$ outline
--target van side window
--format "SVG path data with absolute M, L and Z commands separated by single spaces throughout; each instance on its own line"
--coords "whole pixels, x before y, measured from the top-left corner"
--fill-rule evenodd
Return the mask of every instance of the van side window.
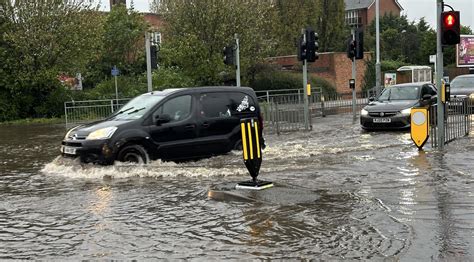
M 251 96 L 244 93 L 236 92 L 209 92 L 201 95 L 200 99 L 201 109 L 201 116 L 208 118 L 225 118 L 233 116 L 233 115 L 251 110 L 251 108 L 255 108 L 255 104 Z
M 191 111 L 192 98 L 191 95 L 185 95 L 173 98 L 166 102 L 156 110 L 153 114 L 153 119 L 155 119 L 159 116 L 164 115 L 169 115 L 171 119 L 171 122 L 179 121 L 185 119 L 190 115 Z
M 214 92 L 212 93 L 208 93 L 202 94 L 200 98 L 201 110 L 201 116 L 209 118 L 222 117 L 231 117 L 230 105 L 229 100 L 226 93 L 220 93 Z

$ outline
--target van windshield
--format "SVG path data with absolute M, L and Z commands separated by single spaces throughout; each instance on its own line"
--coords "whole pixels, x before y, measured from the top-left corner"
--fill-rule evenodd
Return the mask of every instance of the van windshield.
M 163 96 L 145 94 L 147 95 L 142 95 L 135 98 L 130 101 L 126 104 L 119 110 L 112 115 L 108 120 L 130 120 L 137 119 L 141 117 L 145 114 L 152 108 L 160 101 L 165 97 Z

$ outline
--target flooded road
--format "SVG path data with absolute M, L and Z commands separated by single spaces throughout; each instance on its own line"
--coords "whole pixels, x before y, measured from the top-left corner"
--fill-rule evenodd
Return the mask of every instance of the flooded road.
M 263 153 L 263 162 L 259 178 L 274 181 L 276 186 L 265 191 L 268 196 L 256 192 L 253 199 L 227 196 L 212 197 L 209 193 L 210 188 L 224 184 L 232 184 L 249 178 L 239 152 L 195 162 L 179 164 L 156 161 L 148 166 L 122 164 L 106 167 L 80 164 L 76 161 L 58 157 L 60 142 L 65 131 L 63 126 L 0 126 L 0 259 L 172 259 L 233 259 L 237 260 L 260 259 L 346 259 L 379 260 L 387 258 L 397 260 L 450 260 L 474 261 L 474 136 L 464 138 L 447 145 L 445 152 L 436 152 L 428 145 L 420 153 L 413 144 L 408 132 L 362 132 L 357 122 L 353 124 L 351 115 L 338 115 L 314 119 L 314 131 L 280 135 L 266 135 L 267 147 Z

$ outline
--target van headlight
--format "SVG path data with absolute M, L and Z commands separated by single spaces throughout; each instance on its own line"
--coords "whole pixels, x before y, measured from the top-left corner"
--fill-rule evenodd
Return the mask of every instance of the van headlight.
M 94 140 L 107 139 L 111 137 L 117 129 L 117 127 L 113 126 L 115 127 L 110 127 L 99 129 L 90 133 L 86 138 L 86 140 Z
M 474 93 L 473 93 L 469 95 L 469 98 L 472 100 L 474 100 Z
M 368 115 L 368 111 L 364 109 L 362 109 L 361 112 L 361 116 L 367 116 Z
M 77 126 L 72 128 L 68 131 L 67 132 L 63 140 L 69 139 L 68 138 L 72 131 L 73 131 L 80 127 L 81 126 Z
M 411 113 L 411 108 L 408 108 L 400 111 L 402 115 L 407 116 L 409 116 Z

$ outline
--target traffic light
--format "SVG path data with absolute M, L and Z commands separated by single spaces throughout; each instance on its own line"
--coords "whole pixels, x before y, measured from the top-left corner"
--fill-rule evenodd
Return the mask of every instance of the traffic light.
M 352 35 L 347 41 L 347 57 L 352 60 L 355 56 L 356 51 L 356 47 L 355 40 L 352 39 Z
M 355 59 L 363 59 L 364 53 L 364 47 L 363 49 L 364 41 L 364 33 L 362 28 L 358 28 L 355 32 Z
M 235 59 L 234 48 L 231 46 L 227 46 L 223 49 L 224 59 L 224 64 L 229 65 L 235 65 Z
M 157 52 L 158 54 L 157 46 L 155 45 L 151 45 L 150 47 L 151 63 L 151 68 L 153 69 L 157 69 L 158 67 L 158 61 Z
M 442 12 L 441 17 L 441 36 L 442 44 L 445 45 L 452 45 L 459 44 L 460 42 L 460 15 L 459 11 L 445 11 L 447 12 Z
M 304 35 L 301 35 L 298 41 L 297 46 L 297 57 L 299 61 L 305 60 L 306 58 L 307 62 L 315 62 L 319 57 L 317 51 L 319 48 L 319 44 L 318 42 L 319 38 L 317 33 L 315 33 L 313 29 L 309 28 L 307 28 Z
M 310 28 L 307 28 L 305 32 L 306 36 L 306 56 L 307 62 L 315 62 L 319 57 L 317 53 L 317 51 L 319 48 L 319 43 L 317 42 L 319 38 L 317 33 L 313 32 L 315 31 Z
M 307 50 L 303 35 L 301 35 L 298 41 L 297 46 L 297 55 L 298 61 L 302 61 L 306 59 Z

